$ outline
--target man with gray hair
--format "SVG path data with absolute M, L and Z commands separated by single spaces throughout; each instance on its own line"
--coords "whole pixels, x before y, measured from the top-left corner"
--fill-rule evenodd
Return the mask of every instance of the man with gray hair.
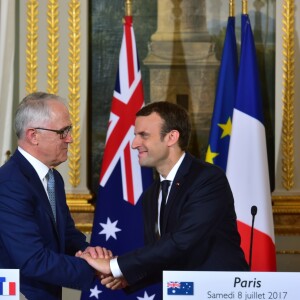
M 63 178 L 54 167 L 67 160 L 68 146 L 72 141 L 71 131 L 72 126 L 68 109 L 59 96 L 40 92 L 26 96 L 19 105 L 15 117 L 15 129 L 18 140 L 18 148 L 6 164 L 0 167 L 0 269 L 20 269 L 20 286 L 21 292 L 28 300 L 57 300 L 62 298 L 62 286 L 77 289 L 89 289 L 96 273 L 84 260 L 75 256 L 76 252 L 85 250 L 97 256 L 96 250 L 88 245 L 85 235 L 76 229 L 66 202 Z

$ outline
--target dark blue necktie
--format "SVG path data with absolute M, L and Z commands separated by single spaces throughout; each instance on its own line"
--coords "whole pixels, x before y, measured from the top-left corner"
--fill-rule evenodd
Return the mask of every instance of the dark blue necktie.
M 164 180 L 159 184 L 161 184 L 162 200 L 161 199 L 160 214 L 160 232 L 162 229 L 164 214 L 166 203 L 168 193 L 168 189 L 170 184 L 170 181 L 168 180 Z
M 56 221 L 56 210 L 55 193 L 55 181 L 53 171 L 54 170 L 50 169 L 49 170 L 46 176 L 47 178 L 47 188 L 49 200 L 51 206 L 55 221 Z

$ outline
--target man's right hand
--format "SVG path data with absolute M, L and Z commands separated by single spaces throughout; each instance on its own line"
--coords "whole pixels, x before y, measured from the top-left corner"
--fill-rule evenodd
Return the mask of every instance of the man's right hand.
M 85 259 L 88 263 L 92 267 L 99 272 L 104 275 L 111 275 L 110 264 L 110 259 L 108 258 L 99 257 L 95 258 L 92 257 L 89 252 L 83 252 L 80 257 L 80 258 Z
M 101 277 L 100 276 L 101 282 L 101 284 L 106 286 L 108 288 L 112 290 L 122 289 L 128 286 L 128 284 L 125 278 L 124 277 L 120 278 L 114 278 L 113 276 L 109 276 L 103 277 L 105 276 Z
M 80 257 L 83 255 L 81 254 L 89 253 L 91 257 L 95 259 L 96 258 L 103 258 L 108 259 L 113 257 L 113 255 L 112 251 L 107 249 L 103 247 L 98 246 L 94 247 L 89 246 L 82 252 L 83 251 L 78 251 L 75 255 L 76 257 Z

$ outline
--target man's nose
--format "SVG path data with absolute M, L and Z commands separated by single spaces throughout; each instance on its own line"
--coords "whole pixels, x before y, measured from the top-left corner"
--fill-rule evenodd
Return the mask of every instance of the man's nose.
M 138 138 L 139 137 L 135 136 L 132 142 L 132 146 L 131 144 L 132 149 L 136 149 L 138 146 Z
M 69 132 L 65 140 L 67 143 L 73 143 L 73 141 L 72 132 Z

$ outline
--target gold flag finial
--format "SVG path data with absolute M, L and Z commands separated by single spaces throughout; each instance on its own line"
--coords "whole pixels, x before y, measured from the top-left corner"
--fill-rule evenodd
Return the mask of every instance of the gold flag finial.
M 246 15 L 247 13 L 248 15 L 248 1 L 246 0 L 242 0 L 242 14 Z
M 235 15 L 235 13 L 234 0 L 230 0 L 229 3 L 229 15 L 230 17 L 234 17 Z
M 133 1 L 129 0 L 125 0 L 125 16 L 132 16 L 132 4 L 131 2 Z

